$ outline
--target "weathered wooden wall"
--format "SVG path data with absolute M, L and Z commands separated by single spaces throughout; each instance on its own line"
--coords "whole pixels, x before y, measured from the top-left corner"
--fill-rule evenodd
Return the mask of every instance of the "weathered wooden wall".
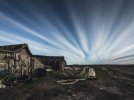
M 24 75 L 28 75 L 32 74 L 33 70 L 37 69 L 38 68 L 43 68 L 44 66 L 38 59 L 34 58 L 29 54 L 25 48 L 22 49 L 17 52 L 0 52 L 0 70 L 6 70 L 11 73 L 12 73 L 17 76 L 19 77 L 20 76 Z
M 33 57 L 34 61 L 34 69 L 43 68 L 44 68 L 44 64 L 43 64 L 38 60 L 40 59 L 34 58 Z
M 50 66 L 52 66 L 52 69 L 56 70 L 63 71 L 65 66 L 66 66 L 66 62 L 63 60 L 61 59 L 52 58 L 44 60 L 44 64 Z
M 0 70 L 6 70 L 7 64 L 6 59 L 5 61 L 5 56 L 6 54 L 1 52 L 0 55 Z
M 30 62 L 31 58 L 30 56 L 27 52 L 26 49 L 23 49 L 18 52 L 1 52 L 0 55 L 0 69 L 6 70 L 11 73 L 15 74 L 16 76 L 27 75 L 31 72 L 30 71 L 29 69 L 32 67 L 30 66 L 31 60 Z

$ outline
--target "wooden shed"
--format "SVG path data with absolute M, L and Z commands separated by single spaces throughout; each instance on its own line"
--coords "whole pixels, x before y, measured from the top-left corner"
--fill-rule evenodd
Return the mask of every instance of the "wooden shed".
M 32 54 L 29 49 L 27 44 L 15 44 L 17 45 L 12 45 L 0 46 L 0 70 L 4 70 L 8 72 L 9 73 L 11 73 L 19 77 L 20 76 L 27 75 L 31 75 L 32 73 L 35 69 L 40 67 L 44 67 L 44 65 L 40 62 L 38 58 L 33 57 Z
M 38 55 L 34 55 L 34 57 L 39 58 L 37 59 L 41 59 L 39 60 L 44 64 L 45 68 L 47 66 L 51 66 L 53 70 L 59 71 L 63 71 L 65 66 L 66 66 L 66 62 L 64 58 L 64 56 L 44 56 Z

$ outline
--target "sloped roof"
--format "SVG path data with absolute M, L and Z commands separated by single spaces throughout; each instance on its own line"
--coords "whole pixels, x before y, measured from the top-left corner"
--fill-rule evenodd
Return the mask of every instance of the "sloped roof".
M 49 56 L 37 55 L 32 55 L 34 56 L 41 59 L 64 59 L 64 56 Z
M 43 62 L 47 60 L 55 60 L 59 59 L 60 60 L 64 60 L 65 62 L 64 56 L 47 56 L 37 55 L 33 55 L 33 57 L 40 59 L 41 62 Z
M 20 44 L 10 45 L 0 46 L 0 52 L 17 52 L 23 49 L 24 48 L 27 50 L 30 55 L 32 55 L 32 54 L 29 49 L 28 46 L 28 44 L 27 44 L 23 43 L 25 44 Z

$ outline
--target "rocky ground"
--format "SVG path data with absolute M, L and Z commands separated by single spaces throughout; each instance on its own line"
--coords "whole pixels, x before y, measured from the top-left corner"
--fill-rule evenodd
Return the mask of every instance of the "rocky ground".
M 103 67 L 95 67 L 97 78 L 96 80 L 88 79 L 84 81 L 80 81 L 74 84 L 70 85 L 61 85 L 56 83 L 56 81 L 57 79 L 53 77 L 44 77 L 37 79 L 34 81 L 30 83 L 26 83 L 23 85 L 15 87 L 0 89 L 0 100 L 134 100 L 134 67 L 110 67 L 107 66 Z

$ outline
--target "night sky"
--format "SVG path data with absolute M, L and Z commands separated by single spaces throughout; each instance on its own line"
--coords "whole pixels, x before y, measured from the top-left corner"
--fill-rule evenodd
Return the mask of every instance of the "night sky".
M 68 64 L 130 64 L 134 63 L 134 0 L 0 0 L 0 45 L 4 45 L 25 43 L 29 44 L 29 48 L 33 54 L 53 56 L 64 56 Z

